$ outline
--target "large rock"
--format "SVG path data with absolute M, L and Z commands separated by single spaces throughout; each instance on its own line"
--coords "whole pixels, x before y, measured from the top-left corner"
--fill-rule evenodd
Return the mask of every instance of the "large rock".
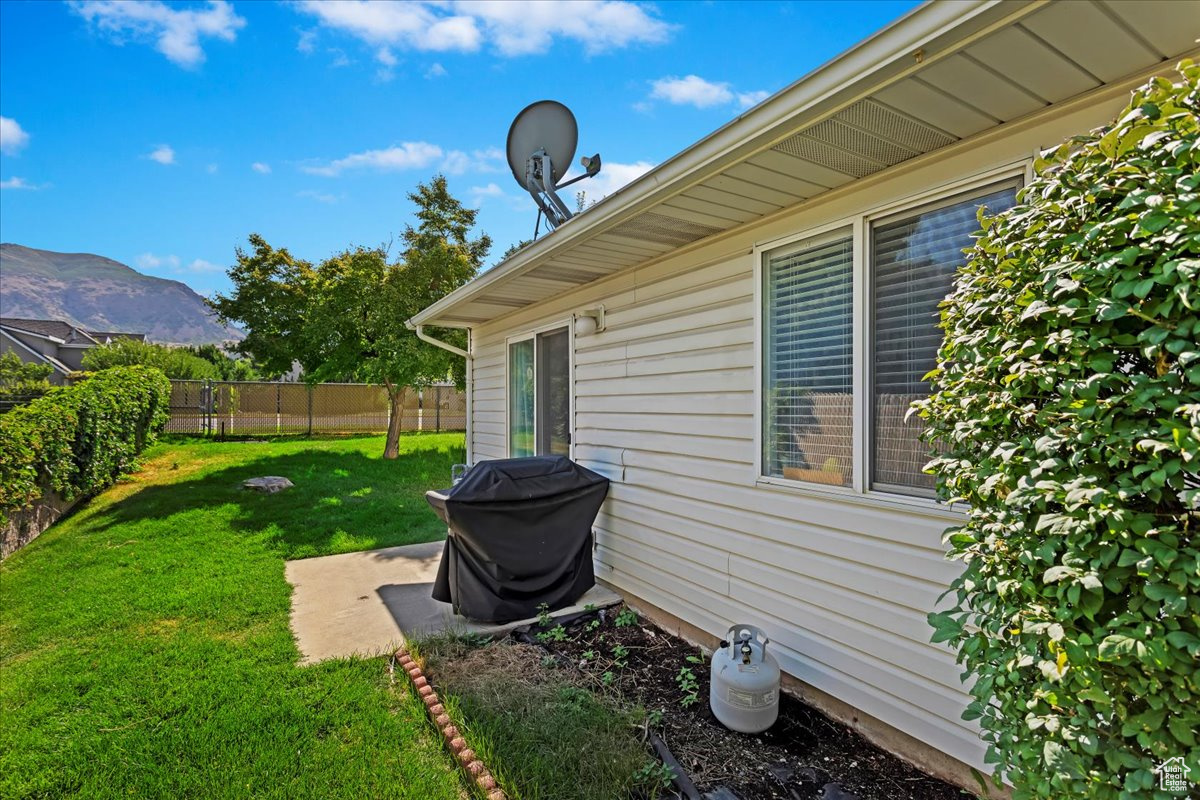
M 242 485 L 245 488 L 265 493 L 275 493 L 293 487 L 293 483 L 285 477 L 277 476 L 264 476 L 245 480 Z

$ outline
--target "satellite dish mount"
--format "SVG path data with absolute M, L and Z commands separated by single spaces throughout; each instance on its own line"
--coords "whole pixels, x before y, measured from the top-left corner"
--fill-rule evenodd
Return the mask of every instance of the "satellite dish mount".
M 507 139 L 507 159 L 516 182 L 532 196 L 551 228 L 555 228 L 573 216 L 570 209 L 557 194 L 559 190 L 587 177 L 592 177 L 601 170 L 600 154 L 580 159 L 586 173 L 559 184 L 573 158 L 577 144 L 578 130 L 574 115 L 566 106 L 555 101 L 544 100 L 531 104 L 519 113 L 510 128 Z

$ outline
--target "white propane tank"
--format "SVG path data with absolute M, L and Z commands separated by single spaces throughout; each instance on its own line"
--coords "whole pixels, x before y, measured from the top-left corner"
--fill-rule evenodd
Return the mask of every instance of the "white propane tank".
M 779 703 L 780 669 L 776 660 L 765 651 L 769 640 L 760 628 L 749 625 L 733 625 L 713 655 L 710 676 L 710 706 L 716 718 L 729 729 L 745 733 L 759 733 L 769 728 L 777 720 Z

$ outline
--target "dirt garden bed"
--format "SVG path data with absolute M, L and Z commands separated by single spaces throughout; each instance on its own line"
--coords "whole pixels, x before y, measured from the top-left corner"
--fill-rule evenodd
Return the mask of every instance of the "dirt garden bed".
M 515 641 L 540 648 L 529 653 L 541 653 L 539 668 L 562 671 L 564 678 L 628 709 L 641 709 L 643 741 L 655 733 L 664 741 L 705 799 L 723 800 L 962 800 L 972 795 L 928 775 L 875 746 L 850 729 L 797 699 L 783 695 L 778 722 L 761 736 L 732 733 L 715 720 L 708 707 L 708 660 L 695 648 L 621 607 L 588 613 L 563 624 L 543 624 L 515 631 L 508 640 L 492 644 L 488 648 L 512 647 Z M 641 788 L 633 796 L 643 798 L 678 796 L 670 789 L 658 794 Z

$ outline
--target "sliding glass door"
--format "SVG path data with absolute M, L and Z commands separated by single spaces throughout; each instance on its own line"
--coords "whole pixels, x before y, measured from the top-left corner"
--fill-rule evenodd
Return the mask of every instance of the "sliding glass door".
M 568 455 L 570 447 L 570 366 L 568 329 L 564 327 L 540 333 L 525 339 L 510 342 L 508 350 L 508 423 L 509 453 L 511 457 L 552 454 Z

